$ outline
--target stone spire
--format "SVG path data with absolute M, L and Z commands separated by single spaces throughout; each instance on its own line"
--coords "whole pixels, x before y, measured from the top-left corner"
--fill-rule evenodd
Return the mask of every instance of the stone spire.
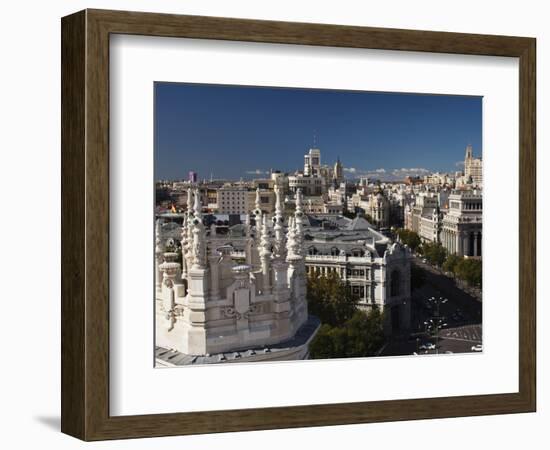
M 299 252 L 298 254 L 302 255 L 303 245 L 303 221 L 304 215 L 302 207 L 302 194 L 301 189 L 297 189 L 296 194 L 296 201 L 295 199 L 296 206 L 294 218 L 295 218 L 295 239 L 297 240 Z
M 176 314 L 175 310 L 176 306 L 175 299 L 175 281 L 180 269 L 180 264 L 176 262 L 177 257 L 177 253 L 172 252 L 168 252 L 163 254 L 165 260 L 159 267 L 163 274 L 162 288 L 163 306 L 165 314 L 166 323 L 165 323 L 167 330 L 171 331 L 176 320 Z
M 185 279 L 187 275 L 187 254 L 189 250 L 189 238 L 187 222 L 188 222 L 188 215 L 185 213 L 181 230 L 181 240 L 182 266 L 182 270 L 181 279 Z
M 194 193 L 194 205 L 193 210 L 195 218 L 200 219 L 198 220 L 202 221 L 202 207 L 200 199 L 200 193 L 198 189 L 196 189 Z
M 190 211 L 188 211 L 185 220 L 185 227 L 183 231 L 186 235 L 185 257 L 186 259 L 186 270 L 190 269 L 193 263 L 193 220 L 193 213 Z
M 296 238 L 297 237 L 296 232 L 296 226 L 295 219 L 291 216 L 288 223 L 287 242 L 287 260 L 291 259 L 294 256 L 299 256 L 299 244 Z
M 266 294 L 269 294 L 271 290 L 271 276 L 270 272 L 271 250 L 271 243 L 269 237 L 268 224 L 267 219 L 267 215 L 264 215 L 261 227 L 261 239 L 259 249 L 259 253 L 261 265 L 262 281 L 263 292 Z
M 164 247 L 163 247 L 160 235 L 161 229 L 161 223 L 162 225 L 161 219 L 157 219 L 155 226 L 155 254 L 156 260 L 155 262 L 157 270 L 156 273 L 156 289 L 159 290 L 161 289 L 163 277 L 163 272 L 160 266 L 163 261 L 163 257 Z
M 261 230 L 261 236 L 259 252 L 262 258 L 271 256 L 271 243 L 269 237 L 269 232 L 267 222 L 267 215 L 263 215 L 263 220 L 264 221 L 260 220 L 261 224 L 260 226 Z
M 202 207 L 198 190 L 196 190 L 194 200 L 194 217 L 192 220 L 193 225 L 192 230 L 193 241 L 192 248 L 193 262 L 192 269 L 204 269 L 206 266 L 206 243 L 204 226 L 202 222 L 202 212 L 201 214 Z
M 193 189 L 189 188 L 187 190 L 187 216 L 192 215 L 192 203 L 193 202 L 192 195 L 192 190 Z
M 286 256 L 285 237 L 284 229 L 283 224 L 284 223 L 283 210 L 281 195 L 281 190 L 278 184 L 275 184 L 274 191 L 275 189 L 276 199 L 275 216 L 273 217 L 275 237 L 274 246 L 274 254 L 275 258 L 284 260 Z

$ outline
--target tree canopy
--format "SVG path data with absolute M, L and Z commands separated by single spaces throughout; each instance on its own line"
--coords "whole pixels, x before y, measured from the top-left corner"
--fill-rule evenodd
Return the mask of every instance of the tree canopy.
M 383 325 L 383 319 L 381 314 L 378 309 L 374 309 L 368 313 L 358 310 L 354 313 L 353 317 L 339 327 L 335 327 L 325 324 L 322 325 L 316 336 L 310 345 L 310 358 L 315 359 L 359 357 L 374 356 L 384 342 Z
M 481 287 L 482 285 L 482 261 L 477 259 L 463 258 L 456 264 L 455 272 L 456 276 L 464 280 L 469 284 L 474 286 Z
M 450 254 L 445 261 L 442 266 L 443 270 L 455 274 L 457 265 L 460 261 L 462 258 L 454 254 Z
M 429 242 L 423 244 L 422 249 L 423 247 L 423 254 L 430 263 L 439 267 L 443 265 L 447 256 L 447 252 L 445 248 L 439 243 L 435 243 Z
M 416 232 L 402 228 L 400 228 L 395 231 L 399 237 L 400 241 L 408 246 L 412 251 L 416 251 L 421 245 L 421 240 L 419 236 Z
M 383 315 L 378 309 L 374 309 L 368 313 L 358 309 L 357 304 L 358 299 L 353 295 L 343 281 L 335 274 L 330 274 L 326 277 L 313 274 L 308 280 L 308 305 L 310 313 L 316 315 L 321 321 L 322 325 L 316 336 L 310 344 L 310 358 L 315 359 L 373 356 L 384 342 L 383 327 Z
M 358 300 L 357 296 L 353 296 L 350 290 L 335 272 L 325 276 L 321 276 L 315 272 L 308 279 L 307 288 L 308 306 L 310 313 L 318 317 L 321 321 L 321 323 L 333 326 L 339 326 L 343 324 L 352 317 L 357 309 L 357 304 Z

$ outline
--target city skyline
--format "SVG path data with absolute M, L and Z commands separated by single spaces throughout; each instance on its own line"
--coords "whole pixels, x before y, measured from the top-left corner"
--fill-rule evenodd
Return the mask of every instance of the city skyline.
M 200 179 L 251 179 L 266 176 L 272 170 L 291 172 L 301 169 L 302 156 L 315 146 L 323 151 L 323 164 L 333 164 L 339 156 L 344 166 L 344 174 L 349 180 L 365 176 L 386 181 L 401 180 L 406 176 L 422 176 L 432 172 L 455 172 L 463 169 L 465 145 L 472 144 L 476 156 L 482 156 L 482 97 L 284 88 L 208 85 L 177 83 L 155 83 L 155 179 L 186 179 L 189 171 L 196 171 Z

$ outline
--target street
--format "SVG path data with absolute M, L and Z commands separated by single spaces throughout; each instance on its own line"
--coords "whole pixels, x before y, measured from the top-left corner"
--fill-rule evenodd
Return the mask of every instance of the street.
M 425 280 L 424 284 L 412 292 L 411 329 L 409 334 L 393 336 L 382 350 L 379 356 L 392 356 L 412 354 L 444 354 L 472 352 L 472 347 L 482 343 L 482 302 L 477 298 L 462 290 L 460 286 L 456 284 L 454 279 L 448 277 L 416 257 L 412 263 L 425 272 Z M 442 326 L 437 337 L 426 332 L 424 322 L 433 317 L 442 317 Z M 438 305 L 428 301 L 431 297 L 448 299 L 448 301 Z M 429 349 L 431 343 L 438 347 Z M 423 346 L 429 347 L 423 350 Z

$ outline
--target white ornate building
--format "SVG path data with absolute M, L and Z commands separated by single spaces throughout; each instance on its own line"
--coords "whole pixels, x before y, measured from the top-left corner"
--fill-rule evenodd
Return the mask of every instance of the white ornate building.
M 461 191 L 455 191 L 448 197 L 449 208 L 448 212 L 444 217 L 442 223 L 441 242 L 450 254 L 455 254 L 461 256 L 467 256 L 480 257 L 482 254 L 482 214 L 483 208 L 481 191 L 477 190 L 465 190 Z
M 405 246 L 395 243 L 374 229 L 365 219 L 358 217 L 351 219 L 340 216 L 331 216 L 325 215 L 309 217 L 308 222 L 304 229 L 304 244 L 306 269 L 309 274 L 316 272 L 320 275 L 335 273 L 348 285 L 352 293 L 359 297 L 359 307 L 366 310 L 376 307 L 386 312 L 386 332 L 390 333 L 398 329 L 406 329 L 410 327 L 411 312 L 410 261 L 411 257 L 410 250 Z
M 382 191 L 378 191 L 378 192 L 371 194 L 369 198 L 369 209 L 367 212 L 371 217 L 373 222 L 380 229 L 385 229 L 389 227 L 390 211 L 390 203 Z
M 254 213 L 255 227 L 248 220 L 239 233 L 217 235 L 215 225 L 207 230 L 203 223 L 200 196 L 188 191 L 188 204 L 195 205 L 185 214 L 183 225 L 168 227 L 157 221 L 156 260 L 156 359 L 158 365 L 181 365 L 246 361 L 303 359 L 308 357 L 308 346 L 319 326 L 318 318 L 308 316 L 306 294 L 306 277 L 303 253 L 303 214 L 300 190 L 296 197 L 296 210 L 285 228 L 280 188 L 275 187 L 276 207 L 271 226 L 261 209 L 259 189 Z M 179 228 L 182 256 L 180 265 L 178 252 L 169 251 L 176 227 Z

